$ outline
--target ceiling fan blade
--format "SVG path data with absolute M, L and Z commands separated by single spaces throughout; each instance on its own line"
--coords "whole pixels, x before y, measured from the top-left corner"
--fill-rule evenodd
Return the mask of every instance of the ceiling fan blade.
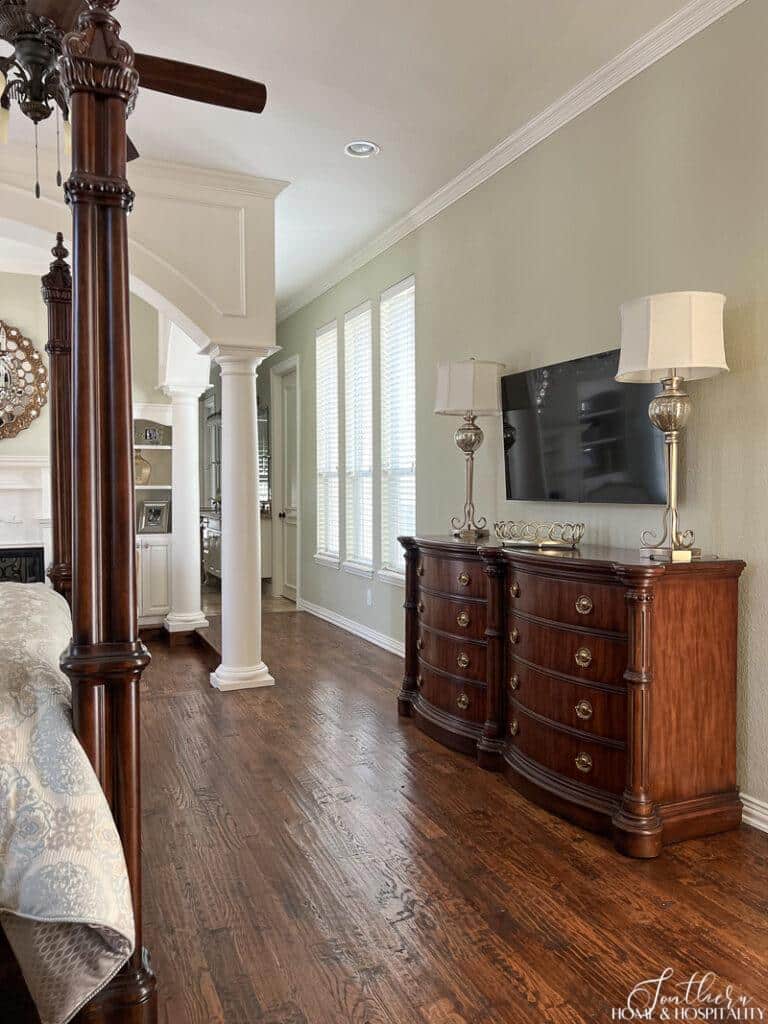
M 86 7 L 84 0 L 27 0 L 27 7 L 32 13 L 52 20 L 65 32 L 71 31 L 78 16 Z
M 139 158 L 140 155 L 136 147 L 133 143 L 129 136 L 127 138 L 127 162 L 130 162 Z
M 139 72 L 141 87 L 196 101 L 244 111 L 261 113 L 266 103 L 267 93 L 265 85 L 244 78 L 182 62 L 140 54 L 136 54 L 136 68 Z

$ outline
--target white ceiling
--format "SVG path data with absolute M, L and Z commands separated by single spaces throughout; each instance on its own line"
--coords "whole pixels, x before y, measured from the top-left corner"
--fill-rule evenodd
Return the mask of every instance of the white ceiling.
M 188 3 L 184 0 L 126 0 L 117 10 L 126 40 L 139 51 L 194 62 L 267 82 L 269 96 L 266 111 L 259 116 L 207 107 L 143 91 L 128 130 L 141 153 L 147 157 L 202 165 L 290 181 L 277 206 L 277 278 L 279 298 L 285 304 L 567 91 L 686 4 L 680 0 L 488 0 L 470 5 L 463 0 L 254 0 Z M 342 153 L 345 143 L 361 136 L 381 144 L 381 155 L 371 160 L 352 160 Z

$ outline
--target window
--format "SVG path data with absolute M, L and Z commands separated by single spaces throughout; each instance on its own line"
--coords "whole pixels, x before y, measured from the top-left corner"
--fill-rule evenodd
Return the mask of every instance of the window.
M 404 574 L 404 554 L 397 537 L 415 533 L 416 493 L 415 463 L 416 459 L 415 430 L 415 281 L 412 277 L 382 293 L 380 315 L 381 416 L 381 565 L 384 572 Z
M 351 571 L 361 570 L 367 574 L 373 570 L 373 489 L 372 456 L 373 452 L 372 421 L 372 306 L 368 303 L 345 315 L 344 325 L 345 372 L 346 500 L 346 556 L 345 567 Z
M 332 323 L 317 331 L 315 346 L 316 384 L 316 429 L 317 559 L 338 563 L 340 550 L 339 505 L 339 459 L 338 372 L 338 352 L 337 325 Z

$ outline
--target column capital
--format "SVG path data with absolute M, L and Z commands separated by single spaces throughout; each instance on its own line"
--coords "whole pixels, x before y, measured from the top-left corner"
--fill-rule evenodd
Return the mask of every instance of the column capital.
M 212 387 L 212 384 L 198 385 L 178 385 L 166 384 L 161 387 L 161 392 L 171 399 L 172 403 L 198 400 L 202 395 Z
M 201 354 L 208 355 L 221 367 L 222 374 L 246 374 L 255 373 L 256 368 L 267 358 L 279 350 L 279 346 L 260 346 L 252 347 L 217 344 L 213 342 L 201 350 Z

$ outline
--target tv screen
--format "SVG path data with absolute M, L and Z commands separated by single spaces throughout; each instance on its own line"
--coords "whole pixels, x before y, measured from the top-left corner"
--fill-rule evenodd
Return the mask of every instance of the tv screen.
M 666 504 L 666 489 L 663 434 L 648 419 L 648 402 L 661 391 L 658 385 L 620 384 L 614 379 L 618 369 L 619 349 L 502 378 L 503 428 L 507 500 L 539 500 L 596 503 Z

